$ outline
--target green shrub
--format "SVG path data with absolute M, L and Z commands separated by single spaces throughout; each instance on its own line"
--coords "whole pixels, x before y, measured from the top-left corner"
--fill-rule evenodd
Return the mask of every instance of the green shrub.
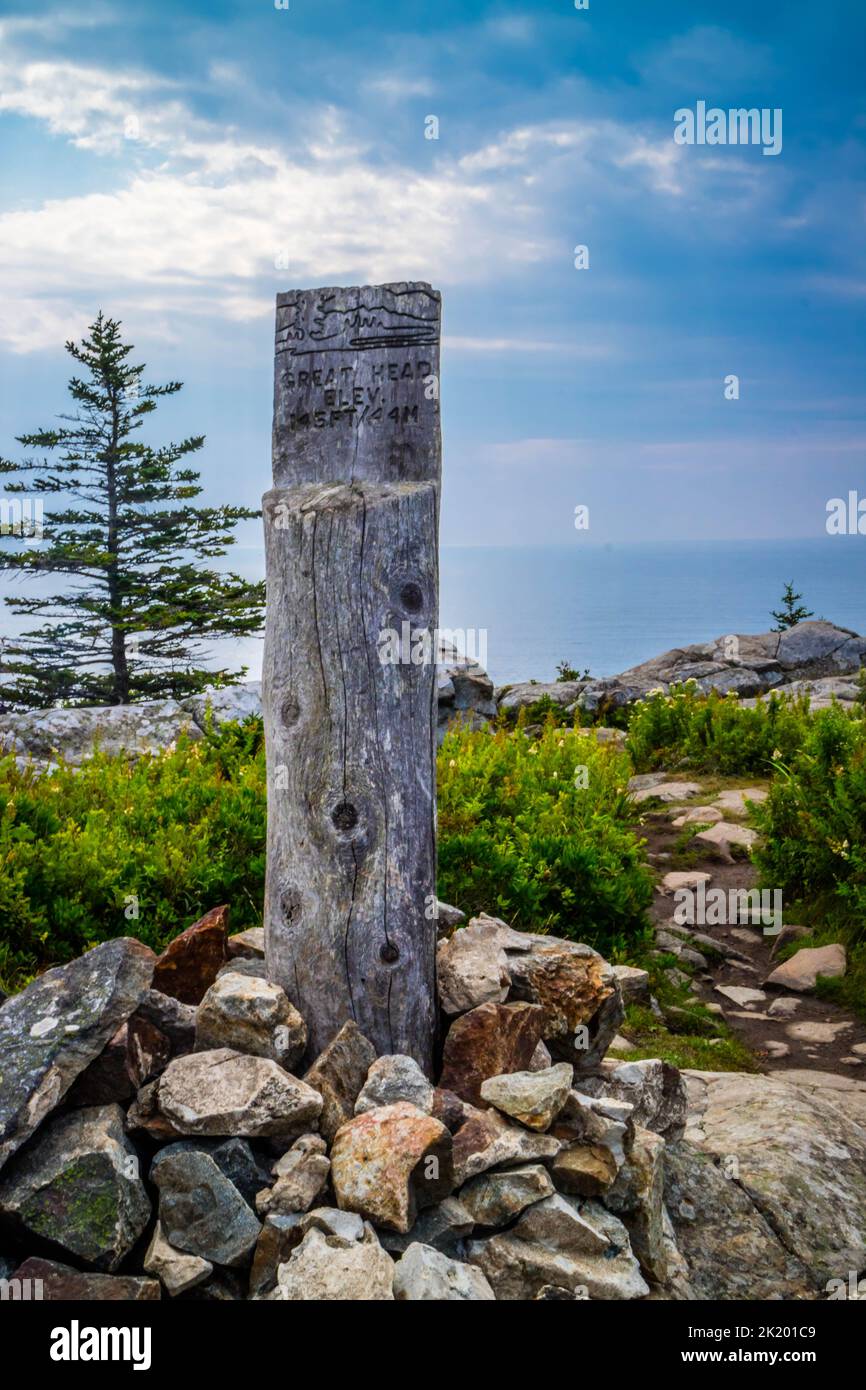
M 69 960 L 103 939 L 133 934 L 157 950 L 211 906 L 228 901 L 235 929 L 260 923 L 265 847 L 265 782 L 261 721 L 251 720 L 245 726 L 229 725 L 195 743 L 182 737 L 174 748 L 135 760 L 98 753 L 77 769 L 62 763 L 51 777 L 16 767 L 14 756 L 0 759 L 0 857 L 0 978 L 8 985 L 30 976 L 38 965 Z
M 850 924 L 850 940 L 855 943 L 866 940 L 866 723 L 835 706 L 815 714 L 799 751 L 778 768 L 766 803 L 755 810 L 756 822 L 765 839 L 754 855 L 763 883 L 780 889 L 788 900 L 816 904 L 819 918 L 832 918 Z
M 642 848 L 629 827 L 634 813 L 627 796 L 628 760 L 610 745 L 599 747 L 590 733 L 559 728 L 551 717 L 537 738 L 526 738 L 519 720 L 517 732 L 455 729 L 447 734 L 439 757 L 439 895 L 470 913 L 484 910 L 516 925 L 585 941 L 608 953 L 642 933 L 652 893 L 652 879 L 642 860 Z M 575 770 L 585 768 L 586 787 L 576 785 Z
M 744 707 L 733 693 L 703 695 L 692 680 L 683 685 L 672 686 L 668 695 L 660 691 L 635 704 L 629 720 L 627 747 L 637 772 L 686 767 L 699 771 L 726 775 L 760 773 L 767 775 L 775 762 L 789 760 L 799 750 L 810 726 L 809 701 L 805 698 L 794 699 L 773 694 L 758 699 L 754 707 Z
M 133 934 L 157 950 L 209 908 L 227 901 L 236 931 L 261 922 L 266 836 L 265 768 L 261 720 L 252 719 L 241 725 L 226 724 L 196 743 L 183 738 L 161 754 L 134 759 L 98 753 L 78 769 L 62 763 L 52 776 L 37 776 L 8 756 L 0 760 L 0 982 L 7 988 L 20 985 L 40 967 L 73 958 L 101 940 Z M 604 948 L 639 933 L 652 891 L 638 843 L 627 826 L 631 813 L 624 789 L 629 771 L 626 759 L 609 747 L 599 749 L 591 736 L 556 728 L 551 720 L 537 740 L 518 733 L 461 730 L 449 733 L 440 754 L 440 895 L 469 911 L 488 910 L 524 926 L 580 937 Z M 575 788 L 575 764 L 587 766 L 588 788 Z

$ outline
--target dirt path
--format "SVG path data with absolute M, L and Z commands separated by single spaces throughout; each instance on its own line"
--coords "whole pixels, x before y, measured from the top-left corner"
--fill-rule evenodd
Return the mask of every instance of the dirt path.
M 657 929 L 670 934 L 689 932 L 712 938 L 722 950 L 734 950 L 738 956 L 719 961 L 706 954 L 707 969 L 697 968 L 694 974 L 694 992 L 703 1004 L 720 1006 L 730 1029 L 750 1047 L 763 1071 L 807 1070 L 833 1073 L 853 1081 L 866 1081 L 866 1025 L 840 1007 L 808 994 L 763 987 L 765 979 L 779 962 L 770 956 L 777 938 L 764 934 L 763 926 L 732 918 L 724 925 L 700 924 L 679 927 L 673 920 L 678 901 L 672 893 L 660 891 L 662 878 L 670 871 L 709 873 L 707 889 L 749 889 L 757 886 L 757 874 L 747 857 L 727 862 L 715 852 L 691 841 L 684 849 L 684 828 L 672 825 L 690 806 L 713 805 L 719 791 L 708 789 L 670 807 L 646 811 L 641 829 L 658 881 L 651 914 Z M 765 999 L 738 1003 L 719 993 L 717 986 L 734 986 L 763 992 Z M 725 813 L 725 823 L 747 824 L 743 818 Z M 772 1007 L 793 1009 L 788 1016 L 769 1013 Z M 792 1002 L 786 1006 L 776 1002 L 783 998 Z M 862 1056 L 851 1050 L 863 1046 Z

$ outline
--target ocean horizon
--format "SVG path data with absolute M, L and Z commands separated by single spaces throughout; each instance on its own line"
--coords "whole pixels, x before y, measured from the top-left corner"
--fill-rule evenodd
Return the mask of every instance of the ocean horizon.
M 701 642 L 729 633 L 758 633 L 774 626 L 771 610 L 780 608 L 784 583 L 791 581 L 815 616 L 861 633 L 866 632 L 866 539 L 854 535 L 802 540 L 637 542 L 540 547 L 442 547 L 440 559 L 440 628 L 475 631 L 486 640 L 486 668 L 497 686 L 523 680 L 553 681 L 559 661 L 597 677 L 612 675 L 673 648 Z

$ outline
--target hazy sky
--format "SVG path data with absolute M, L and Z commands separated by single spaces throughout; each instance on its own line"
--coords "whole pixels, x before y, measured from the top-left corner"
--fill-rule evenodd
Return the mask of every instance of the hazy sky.
M 151 419 L 151 438 L 207 433 L 201 464 L 209 497 L 255 504 L 268 486 L 274 292 L 294 286 L 426 278 L 444 291 L 443 413 L 445 456 L 442 538 L 445 543 L 575 543 L 574 506 L 588 504 L 592 541 L 821 535 L 827 498 L 866 487 L 864 180 L 866 16 L 862 0 L 676 0 L 595 0 L 582 12 L 569 0 L 482 4 L 464 0 L 291 0 L 284 11 L 268 0 L 82 4 L 0 7 L 0 453 L 15 453 L 14 435 L 47 423 L 64 407 L 65 337 L 79 334 L 99 307 L 121 319 L 155 380 L 180 376 L 188 387 Z M 768 158 L 760 147 L 675 144 L 674 111 L 697 105 L 782 109 L 783 150 Z M 724 399 L 726 375 L 740 376 L 740 400 Z M 575 245 L 589 246 L 589 270 L 574 269 Z M 424 137 L 436 116 L 439 139 Z

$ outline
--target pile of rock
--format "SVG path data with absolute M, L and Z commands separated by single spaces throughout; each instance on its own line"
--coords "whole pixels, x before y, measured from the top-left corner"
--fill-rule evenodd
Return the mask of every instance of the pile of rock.
M 687 1090 L 680 1072 L 656 1059 L 620 1064 L 604 1058 L 623 1016 L 623 992 L 641 993 L 640 971 L 613 968 L 586 945 L 519 932 L 481 915 L 439 942 L 438 961 L 444 1040 L 436 1085 L 408 1055 L 379 1056 L 351 1020 L 310 1064 L 305 1022 L 283 991 L 266 979 L 261 931 L 227 935 L 227 910 L 219 907 L 177 938 L 160 958 L 131 938 L 106 942 L 70 964 L 50 971 L 0 1007 L 0 1277 L 28 1281 L 46 1298 L 322 1300 L 516 1300 L 717 1297 L 749 1276 L 756 1242 L 776 1239 L 767 1221 L 743 1193 L 729 1194 L 713 1163 L 712 1107 L 702 1102 L 701 1154 L 681 1139 L 687 1120 Z M 725 1236 L 716 1232 L 706 1257 L 695 1234 L 709 1192 L 712 1221 L 736 1215 L 736 1241 L 720 1256 Z M 814 1296 L 815 1279 L 803 1260 L 788 1255 L 783 1296 Z M 845 1206 L 846 1250 L 866 1238 L 860 1191 L 854 1189 Z M 844 1138 L 856 1169 L 864 1171 L 866 1132 Z M 833 1153 L 841 1153 L 841 1117 L 834 1115 Z M 749 1153 L 755 1146 L 754 1122 L 742 1136 Z M 843 1188 L 836 1158 L 835 1202 Z

